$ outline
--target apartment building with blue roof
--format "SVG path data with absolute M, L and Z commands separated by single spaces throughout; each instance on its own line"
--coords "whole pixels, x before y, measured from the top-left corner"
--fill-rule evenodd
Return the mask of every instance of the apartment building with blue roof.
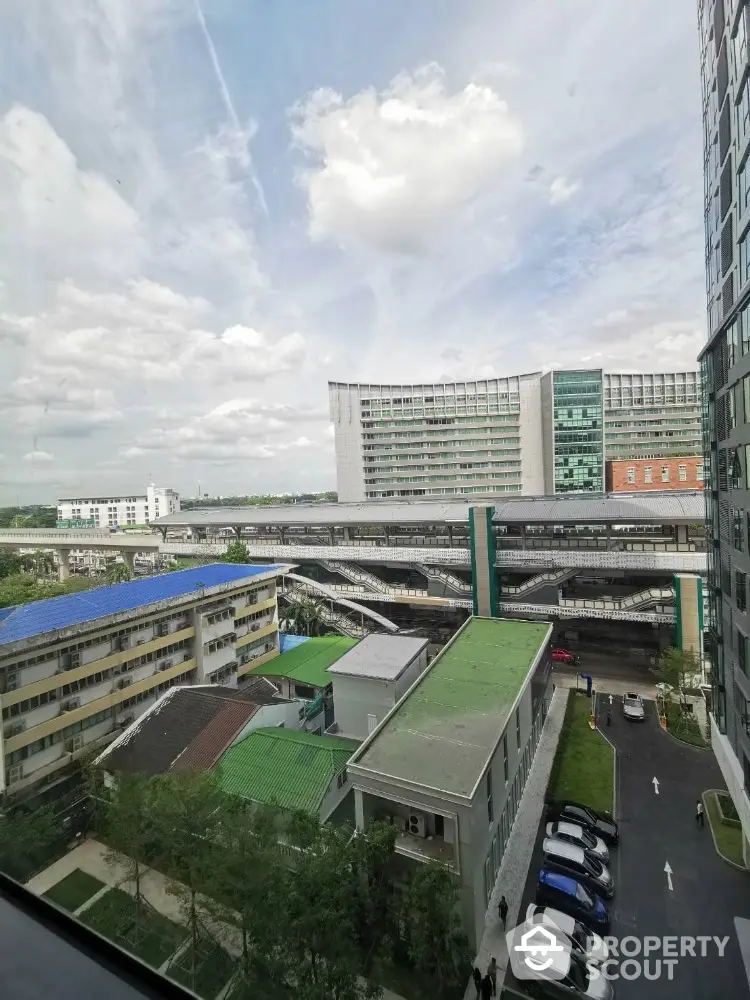
M 72 771 L 72 764 L 90 749 L 103 747 L 117 736 L 172 685 L 220 683 L 231 686 L 257 666 L 279 654 L 276 579 L 290 567 L 220 564 L 196 567 L 0 610 L 0 797 L 13 803 L 64 782 Z

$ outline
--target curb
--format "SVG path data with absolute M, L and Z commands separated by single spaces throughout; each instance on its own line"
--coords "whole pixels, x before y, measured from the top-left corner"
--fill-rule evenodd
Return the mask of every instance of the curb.
M 709 816 L 708 809 L 707 796 L 723 790 L 721 789 L 708 789 L 701 793 L 701 798 L 704 808 L 704 813 L 708 822 L 715 850 L 717 854 L 724 862 L 740 872 L 746 873 L 750 873 L 750 868 L 738 864 L 730 859 L 719 849 L 711 820 Z
M 597 724 L 596 730 L 608 744 L 611 748 L 613 752 L 613 791 L 612 816 L 616 821 L 618 818 L 618 794 L 617 790 L 618 786 L 618 751 L 612 741 L 608 738 Z M 595 693 L 594 717 L 596 718 L 596 708 L 598 704 L 598 693 Z
M 686 746 L 700 752 L 704 752 L 711 749 L 710 744 L 703 746 L 699 746 L 677 736 L 662 724 L 661 717 L 658 706 L 655 701 L 655 712 L 657 719 L 657 723 L 662 732 L 663 732 L 674 740 L 684 746 Z

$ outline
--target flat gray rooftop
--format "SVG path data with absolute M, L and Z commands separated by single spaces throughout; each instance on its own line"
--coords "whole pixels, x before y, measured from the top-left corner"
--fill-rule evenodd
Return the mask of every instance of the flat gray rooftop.
M 515 620 L 471 618 L 442 651 L 374 736 L 352 758 L 349 765 L 355 774 L 361 772 L 451 793 L 469 798 L 496 749 L 506 727 L 510 713 L 532 667 L 551 634 L 551 624 Z
M 383 680 L 395 680 L 426 647 L 429 640 L 424 638 L 370 634 L 363 639 L 327 669 L 330 674 L 357 676 Z
M 308 504 L 227 508 L 203 508 L 179 511 L 155 520 L 153 525 L 164 526 L 224 527 L 229 526 L 298 526 L 409 525 L 467 524 L 469 507 L 490 504 L 495 506 L 495 522 L 500 524 L 565 523 L 581 524 L 598 523 L 703 523 L 705 510 L 703 493 L 699 491 L 677 491 L 664 493 L 653 492 L 625 494 L 506 498 L 502 497 L 473 498 L 469 500 L 400 502 L 392 501 L 334 504 Z

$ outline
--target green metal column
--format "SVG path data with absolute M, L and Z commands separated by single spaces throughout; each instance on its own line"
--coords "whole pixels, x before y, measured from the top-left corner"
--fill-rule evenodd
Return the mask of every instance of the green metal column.
M 495 537 L 493 529 L 494 506 L 476 506 L 469 509 L 469 526 L 473 598 L 473 615 L 481 617 L 498 617 L 498 592 L 495 565 Z

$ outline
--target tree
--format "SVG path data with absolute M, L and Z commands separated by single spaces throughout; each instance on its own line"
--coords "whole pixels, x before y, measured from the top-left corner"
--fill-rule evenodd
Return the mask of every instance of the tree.
M 686 699 L 685 691 L 696 684 L 700 677 L 701 669 L 700 658 L 695 651 L 671 647 L 663 651 L 659 659 L 658 670 L 659 681 L 678 691 L 681 702 L 684 706 Z
M 108 584 L 115 584 L 129 581 L 131 578 L 131 572 L 126 564 L 114 561 L 108 565 L 106 572 L 106 580 Z
M 0 579 L 4 579 L 9 576 L 18 574 L 22 571 L 23 565 L 22 557 L 13 552 L 5 550 L 0 550 Z
M 452 874 L 443 865 L 433 862 L 417 868 L 412 877 L 406 898 L 403 917 L 408 939 L 409 955 L 417 970 L 432 978 L 436 985 L 436 992 L 465 983 L 471 967 L 471 955 L 467 939 L 462 929 L 457 909 L 457 884 Z
M 284 626 L 286 630 L 298 635 L 317 636 L 325 634 L 326 626 L 322 605 L 313 599 L 305 596 L 290 596 L 286 595 L 287 604 L 284 613 Z
M 35 869 L 47 861 L 50 850 L 55 844 L 62 841 L 64 835 L 59 817 L 49 805 L 33 811 L 18 809 L 4 813 L 0 812 L 0 870 L 20 881 L 27 879 Z
M 237 564 L 247 564 L 251 563 L 251 558 L 246 544 L 238 540 L 234 540 L 228 544 L 226 551 L 220 558 L 222 562 Z
M 238 976 L 242 989 L 250 996 L 259 994 L 253 992 L 283 980 L 287 963 L 287 952 L 279 924 L 284 906 L 284 876 L 277 844 L 283 817 L 271 806 L 248 807 L 242 800 L 229 800 L 222 813 L 219 849 L 212 875 L 212 882 L 218 902 L 210 909 L 221 919 L 237 927 L 241 935 L 242 955 Z
M 359 873 L 354 865 L 349 831 L 342 827 L 331 825 L 321 825 L 311 846 L 301 851 L 294 865 L 294 872 L 286 879 L 283 935 L 292 965 L 289 981 L 297 997 L 308 1000 L 366 1000 L 380 996 L 380 988 L 360 979 L 361 963 L 356 934 Z
M 190 959 L 190 987 L 195 987 L 196 961 L 200 940 L 205 931 L 202 920 L 202 909 L 198 900 L 199 891 L 211 895 L 216 892 L 215 877 L 217 853 L 216 843 L 226 799 L 218 787 L 213 773 L 206 773 L 182 775 L 169 773 L 152 778 L 151 815 L 156 839 L 167 867 L 167 873 L 174 880 L 168 888 L 179 900 L 191 940 Z
M 130 774 L 123 772 L 117 776 L 117 782 L 104 806 L 103 825 L 107 842 L 112 849 L 107 852 L 106 859 L 109 864 L 119 864 L 124 871 L 126 879 L 133 883 L 136 908 L 136 918 L 140 920 L 142 904 L 141 882 L 147 867 L 148 850 L 153 838 L 152 821 L 152 799 L 150 777 L 139 774 Z
M 368 824 L 364 831 L 358 831 L 349 843 L 353 867 L 357 877 L 357 897 L 355 921 L 356 931 L 366 974 L 376 958 L 391 959 L 398 934 L 397 900 L 393 884 L 392 867 L 397 830 L 393 824 L 373 821 Z

